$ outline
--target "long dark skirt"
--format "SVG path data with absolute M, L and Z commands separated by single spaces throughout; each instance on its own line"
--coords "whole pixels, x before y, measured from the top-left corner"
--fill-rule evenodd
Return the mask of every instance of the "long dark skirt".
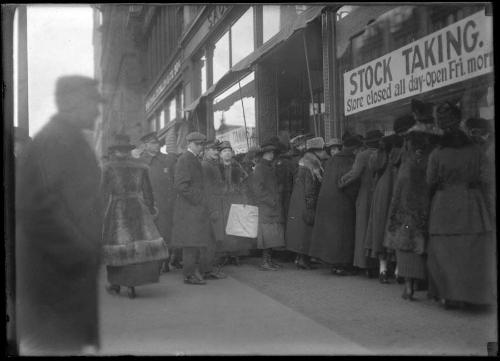
M 107 274 L 108 282 L 112 285 L 116 285 L 128 287 L 133 287 L 153 283 L 157 283 L 159 279 L 161 261 L 154 261 L 150 262 L 147 262 L 122 266 L 107 266 Z
M 410 251 L 405 251 L 397 250 L 396 253 L 397 260 L 398 276 L 409 278 L 424 280 L 426 279 L 426 268 L 425 257 Z
M 447 300 L 460 301 L 476 304 L 496 304 L 497 287 L 496 289 L 495 241 L 492 233 L 488 233 L 465 235 L 431 235 L 428 248 L 429 291 L 429 295 Z

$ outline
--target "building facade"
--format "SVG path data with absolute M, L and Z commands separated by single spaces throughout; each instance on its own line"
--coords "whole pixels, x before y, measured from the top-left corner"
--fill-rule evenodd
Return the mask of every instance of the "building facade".
M 193 129 L 231 143 L 238 154 L 276 134 L 284 141 L 298 134 L 309 133 L 329 138 L 340 137 L 347 129 L 362 134 L 373 127 L 390 133 L 395 117 L 410 111 L 410 99 L 415 98 L 428 102 L 452 100 L 461 104 L 465 117 L 478 116 L 493 120 L 493 76 L 491 15 L 487 4 L 401 5 L 318 5 L 103 5 L 95 9 L 102 15 L 102 25 L 95 30 L 101 33 L 100 69 L 104 92 L 108 99 L 103 116 L 103 148 L 114 132 L 128 132 L 134 142 L 147 131 L 157 131 L 165 141 L 166 152 L 180 152 L 185 148 L 184 136 Z

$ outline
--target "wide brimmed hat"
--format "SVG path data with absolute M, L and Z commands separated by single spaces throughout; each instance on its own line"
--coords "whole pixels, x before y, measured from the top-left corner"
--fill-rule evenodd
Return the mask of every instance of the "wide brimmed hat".
M 329 149 L 333 147 L 340 147 L 342 146 L 342 142 L 341 139 L 337 138 L 331 138 L 330 140 L 325 143 L 325 148 Z
M 161 141 L 158 137 L 156 132 L 152 132 L 145 135 L 140 138 L 140 141 L 144 143 L 154 142 L 161 143 Z
M 205 135 L 199 132 L 191 132 L 186 136 L 186 140 L 188 143 L 191 142 L 198 142 L 205 143 L 206 145 L 207 140 Z
M 14 137 L 15 141 L 20 141 L 22 142 L 26 141 L 31 140 L 31 136 L 30 138 L 29 133 L 25 128 L 19 127 L 14 127 Z
M 405 132 L 413 126 L 416 122 L 415 117 L 411 114 L 408 114 L 401 116 L 396 119 L 393 124 L 393 129 L 395 133 L 403 133 Z
M 276 137 L 272 137 L 267 140 L 260 146 L 260 150 L 259 153 L 262 154 L 267 152 L 272 151 L 278 152 L 280 150 L 279 139 Z
M 208 141 L 206 142 L 205 147 L 207 149 L 215 149 L 219 150 L 219 146 L 223 143 L 218 139 L 213 139 L 215 140 Z
M 219 144 L 218 148 L 220 152 L 221 151 L 225 149 L 232 149 L 231 143 L 228 141 L 223 141 Z
M 436 118 L 438 126 L 442 129 L 444 129 L 456 126 L 460 123 L 461 119 L 461 112 L 458 106 L 448 101 L 443 103 L 439 104 L 436 110 Z
M 343 147 L 345 148 L 349 148 L 358 147 L 362 145 L 362 142 L 358 136 L 354 135 L 352 135 L 345 137 L 345 139 L 343 141 Z
M 308 139 L 306 142 L 306 150 L 321 150 L 325 149 L 325 142 L 323 138 L 321 137 L 316 137 L 314 138 Z
M 364 139 L 364 143 L 369 146 L 376 146 L 384 135 L 380 130 L 371 130 L 367 132 L 365 137 Z
M 116 134 L 114 137 L 114 143 L 108 147 L 108 151 L 111 152 L 116 150 L 123 151 L 129 151 L 135 148 L 135 146 L 131 144 L 130 143 L 130 138 L 128 135 L 124 134 Z

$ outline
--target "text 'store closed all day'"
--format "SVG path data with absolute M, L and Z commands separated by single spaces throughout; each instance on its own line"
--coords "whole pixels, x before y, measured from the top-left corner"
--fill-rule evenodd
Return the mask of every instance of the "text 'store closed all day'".
M 493 72 L 492 20 L 490 16 L 486 16 L 483 10 L 455 23 L 363 65 L 344 73 L 344 111 L 346 116 L 381 105 L 456 83 L 478 76 Z

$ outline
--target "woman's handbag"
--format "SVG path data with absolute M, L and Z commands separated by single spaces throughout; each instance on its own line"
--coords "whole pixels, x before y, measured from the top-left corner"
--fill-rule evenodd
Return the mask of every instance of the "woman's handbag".
M 258 207 L 250 205 L 240 204 L 231 204 L 225 231 L 227 235 L 237 236 L 251 238 L 256 238 L 258 233 Z

